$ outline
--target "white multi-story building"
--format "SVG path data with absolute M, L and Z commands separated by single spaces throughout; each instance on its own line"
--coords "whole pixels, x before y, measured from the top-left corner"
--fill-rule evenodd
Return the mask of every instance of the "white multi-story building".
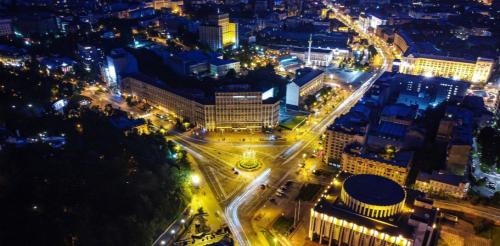
M 296 70 L 296 79 L 295 79 L 287 85 L 286 94 L 286 104 L 292 106 L 298 107 L 302 104 L 304 99 L 308 96 L 316 93 L 323 88 L 324 84 L 324 71 L 319 70 L 315 70 L 308 68 Z

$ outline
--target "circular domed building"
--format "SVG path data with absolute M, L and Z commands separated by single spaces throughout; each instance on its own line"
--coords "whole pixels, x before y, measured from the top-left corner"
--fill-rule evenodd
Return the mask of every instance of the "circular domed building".
M 343 184 L 340 196 L 341 200 L 345 205 L 358 214 L 375 218 L 383 218 L 392 216 L 401 212 L 404 206 L 406 194 L 403 188 L 395 182 L 387 178 L 380 176 L 368 174 L 361 174 L 352 176 L 346 179 Z

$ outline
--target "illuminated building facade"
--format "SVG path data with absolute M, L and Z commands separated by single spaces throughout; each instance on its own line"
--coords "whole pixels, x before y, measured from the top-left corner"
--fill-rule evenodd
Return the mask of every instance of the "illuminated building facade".
M 228 130 L 239 131 L 237 130 L 260 131 L 264 128 L 273 128 L 278 125 L 279 117 L 279 100 L 273 97 L 268 96 L 268 91 L 264 92 L 251 90 L 247 87 L 241 86 L 231 86 L 219 89 L 213 96 L 206 96 L 204 92 L 197 90 L 191 90 L 175 89 L 170 87 L 162 81 L 157 80 L 153 80 L 140 74 L 136 74 L 123 79 L 123 83 L 122 88 L 124 93 L 145 100 L 154 105 L 169 111 L 182 118 L 187 119 L 198 126 L 204 128 L 209 131 L 222 130 L 220 131 Z
M 341 167 L 342 171 L 353 174 L 370 174 L 382 176 L 392 180 L 403 186 L 405 185 L 408 174 L 410 170 L 413 153 L 406 151 L 397 151 L 393 148 L 387 147 L 384 153 L 377 153 L 369 151 L 365 147 L 358 143 L 352 143 L 345 148 L 342 154 Z
M 322 245 L 354 245 L 373 246 L 392 245 L 397 246 L 432 245 L 436 225 L 437 211 L 431 206 L 418 206 L 412 203 L 413 209 L 407 209 L 406 191 L 395 182 L 386 178 L 374 175 L 354 175 L 347 178 L 342 184 L 340 195 L 336 194 L 335 189 L 329 187 L 311 210 L 308 238 Z
M 228 14 L 216 14 L 209 17 L 208 23 L 204 24 L 199 27 L 199 33 L 200 41 L 209 47 L 210 49 L 215 51 L 230 46 L 234 47 L 238 47 L 239 43 L 238 34 L 238 24 L 236 23 L 230 22 Z
M 291 83 L 287 84 L 286 95 L 286 104 L 297 107 L 301 105 L 306 97 L 310 95 L 313 95 L 323 88 L 324 84 L 324 72 L 320 70 L 316 70 L 309 68 L 304 68 L 296 71 L 296 78 Z
M 401 63 L 399 67 L 399 72 L 405 74 L 420 75 L 428 77 L 433 77 L 433 76 L 449 78 L 456 80 L 463 80 L 475 83 L 484 83 L 488 81 L 494 69 L 495 61 L 494 59 L 478 57 L 475 59 L 469 59 L 443 55 L 435 53 L 438 51 L 430 51 L 428 47 L 423 48 L 419 50 L 422 45 L 413 41 L 405 31 L 400 31 L 395 33 L 394 40 L 394 46 L 398 48 L 403 55 Z
M 366 135 L 368 128 L 368 119 L 363 116 L 358 114 L 354 112 L 351 112 L 338 118 L 335 121 L 332 125 L 328 127 L 325 133 L 324 147 L 325 151 L 324 161 L 328 163 L 336 164 L 340 164 L 343 152 L 346 145 L 355 142 L 364 143 L 366 140 Z
M 138 73 L 138 65 L 137 61 L 133 55 L 123 49 L 114 49 L 106 58 L 106 66 L 102 67 L 102 75 L 108 87 L 112 88 L 116 88 L 120 87 L 122 75 L 127 74 Z
M 414 188 L 423 192 L 441 195 L 445 195 L 461 199 L 465 198 L 469 189 L 469 184 L 464 176 L 445 172 L 441 171 L 433 171 L 432 174 L 421 172 L 418 175 L 415 183 Z
M 278 122 L 279 104 L 273 104 L 267 105 L 263 104 L 262 96 L 262 92 L 248 92 L 228 91 L 226 92 L 215 92 L 215 115 L 216 128 L 220 130 L 224 129 L 237 130 L 246 130 L 259 131 L 263 128 L 274 128 Z
M 429 77 L 436 76 L 468 81 L 476 83 L 483 83 L 487 82 L 494 68 L 494 60 L 486 58 L 479 58 L 475 61 L 450 57 L 418 54 L 411 54 L 403 58 L 399 71 L 400 73 L 416 75 L 421 75 Z
M 17 67 L 24 66 L 24 65 L 30 58 L 31 57 L 27 54 L 26 50 L 15 48 L 17 47 L 5 45 L 0 45 L 0 64 L 4 65 L 5 66 L 12 66 Z

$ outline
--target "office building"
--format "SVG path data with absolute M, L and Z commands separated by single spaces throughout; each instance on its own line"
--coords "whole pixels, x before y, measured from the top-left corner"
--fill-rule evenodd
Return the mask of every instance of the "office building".
M 455 197 L 461 199 L 465 198 L 469 189 L 469 184 L 466 179 L 463 175 L 458 175 L 443 171 L 433 171 L 432 174 L 427 173 L 423 172 L 419 172 L 414 187 L 417 190 L 428 193 L 433 194 Z
M 399 69 L 400 73 L 433 77 L 433 76 L 449 78 L 456 80 L 463 80 L 475 83 L 486 83 L 490 77 L 494 69 L 495 64 L 495 60 L 490 58 L 478 57 L 473 58 L 448 55 L 435 49 L 431 44 L 414 42 L 410 36 L 406 32 L 401 30 L 395 33 L 394 40 L 394 45 L 404 54 Z
M 0 17 L 0 37 L 2 37 L 9 36 L 13 34 L 12 24 L 12 20 L 9 18 L 4 18 Z
M 145 100 L 151 104 L 171 112 L 182 118 L 186 119 L 200 127 L 212 132 L 216 130 L 222 131 L 226 130 L 237 131 L 243 130 L 250 131 L 260 131 L 263 129 L 273 128 L 278 125 L 279 117 L 279 99 L 268 96 L 268 90 L 264 91 L 254 89 L 248 85 L 230 85 L 219 88 L 213 93 L 206 94 L 205 92 L 195 89 L 172 88 L 169 85 L 162 81 L 152 79 L 139 74 L 135 74 L 128 77 L 123 80 L 123 92 L 127 95 L 133 96 L 141 100 Z
M 364 174 L 350 176 L 343 182 L 339 192 L 335 185 L 329 186 L 320 199 L 311 210 L 308 234 L 309 239 L 322 245 L 360 245 L 381 246 L 385 245 L 404 246 L 427 246 L 432 245 L 437 221 L 437 210 L 429 204 L 415 200 L 408 199 L 406 191 L 397 183 L 389 179 L 374 175 Z
M 295 107 L 301 106 L 305 98 L 310 95 L 313 95 L 323 88 L 324 84 L 324 71 L 307 68 L 296 70 L 296 76 L 294 80 L 287 84 L 286 91 L 286 104 Z
M 195 50 L 193 51 L 187 51 L 181 52 L 167 56 L 166 61 L 167 65 L 175 72 L 180 75 L 187 76 L 192 76 L 203 77 L 207 76 L 216 77 L 221 77 L 226 75 L 230 70 L 234 70 L 238 74 L 240 71 L 240 65 L 239 61 L 228 59 L 230 60 L 220 59 L 218 54 L 207 54 L 200 51 Z
M 403 186 L 406 184 L 406 180 L 411 167 L 413 156 L 413 152 L 409 151 L 399 151 L 390 145 L 383 151 L 379 152 L 375 152 L 358 143 L 354 142 L 346 146 L 342 155 L 341 170 L 353 174 L 370 174 L 382 176 L 392 180 Z
M 84 69 L 88 71 L 92 71 L 92 68 L 97 68 L 102 66 L 104 61 L 104 54 L 102 50 L 98 47 L 92 45 L 88 45 L 78 44 L 77 49 L 77 54 L 79 57 L 80 62 L 84 65 Z
M 132 54 L 120 48 L 112 50 L 110 54 L 106 58 L 106 62 L 104 67 L 102 67 L 102 72 L 103 78 L 109 88 L 119 89 L 121 81 L 123 76 L 127 74 L 132 74 L 138 72 L 138 64 L 136 58 Z
M 337 118 L 332 125 L 328 127 L 325 133 L 324 146 L 325 153 L 324 158 L 325 162 L 331 165 L 339 165 L 341 161 L 343 151 L 346 145 L 352 143 L 352 142 L 365 143 L 369 124 L 369 118 L 370 110 L 363 105 L 359 104 L 353 108 L 358 108 L 361 110 L 352 110 L 348 113 Z
M 228 14 L 218 14 L 213 15 L 209 16 L 208 22 L 204 24 L 199 26 L 199 34 L 200 42 L 204 44 L 209 48 L 214 51 L 227 47 L 231 47 L 235 48 L 239 46 L 238 35 L 238 24 L 236 23 L 230 22 Z
M 404 104 L 408 106 L 417 105 L 419 110 L 424 110 L 431 106 L 435 106 L 445 101 L 461 101 L 465 96 L 470 85 L 469 82 L 437 77 L 429 77 L 405 74 L 397 73 L 385 73 L 382 77 L 378 79 L 376 83 L 388 83 L 391 90 L 399 92 L 397 100 L 397 104 Z M 387 92 L 384 98 L 388 98 L 391 92 Z

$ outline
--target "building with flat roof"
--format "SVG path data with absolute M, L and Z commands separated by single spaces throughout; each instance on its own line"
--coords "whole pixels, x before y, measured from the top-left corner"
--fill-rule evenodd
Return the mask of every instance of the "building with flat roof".
M 473 57 L 448 54 L 438 49 L 432 44 L 428 42 L 418 42 L 414 41 L 412 36 L 408 34 L 405 30 L 400 30 L 395 33 L 394 45 L 404 54 L 398 71 L 405 74 L 420 75 L 428 77 L 436 76 L 440 77 L 451 78 L 457 80 L 463 80 L 475 83 L 486 83 L 489 79 L 494 69 L 495 61 L 493 58 L 477 56 Z
M 267 96 L 265 92 L 250 87 L 250 85 L 230 85 L 219 88 L 212 94 L 207 94 L 202 91 L 194 89 L 185 89 L 173 88 L 164 82 L 152 79 L 139 74 L 135 74 L 128 77 L 123 80 L 123 92 L 138 98 L 138 99 L 145 100 L 154 105 L 174 113 L 181 118 L 187 119 L 198 126 L 209 131 L 222 130 L 220 131 L 229 130 L 237 131 L 241 130 L 256 131 L 261 131 L 262 129 L 273 128 L 278 125 L 279 117 L 279 99 Z
M 287 84 L 286 91 L 286 104 L 292 106 L 298 107 L 301 106 L 305 98 L 310 95 L 313 95 L 323 88 L 324 84 L 324 71 L 306 68 L 296 70 L 296 76 L 294 80 Z
M 343 151 L 346 145 L 353 142 L 365 143 L 367 133 L 369 124 L 369 111 L 355 111 L 353 110 L 348 113 L 337 118 L 332 125 L 328 127 L 325 133 L 324 146 L 325 153 L 324 157 L 324 161 L 329 164 L 340 164 Z
M 465 198 L 469 189 L 469 183 L 466 178 L 462 175 L 458 175 L 454 174 L 444 171 L 433 171 L 432 174 L 427 173 L 423 172 L 419 172 L 414 187 L 417 190 L 428 193 L 449 196 L 461 199 Z
M 187 76 L 205 76 L 218 77 L 225 76 L 231 69 L 238 73 L 240 72 L 240 62 L 238 61 L 229 59 L 227 60 L 218 58 L 222 56 L 218 54 L 207 54 L 201 51 L 195 50 L 191 51 L 186 51 L 173 54 L 167 57 L 166 60 L 167 65 L 175 72 L 180 75 Z
M 3 37 L 12 35 L 13 33 L 12 23 L 12 19 L 3 17 L 0 17 L 0 37 Z
M 389 83 L 393 90 L 400 92 L 396 102 L 410 106 L 413 105 L 417 105 L 420 110 L 424 110 L 431 106 L 435 106 L 442 102 L 454 100 L 461 101 L 465 96 L 470 85 L 470 82 L 437 77 L 428 77 L 415 75 L 396 73 L 385 73 L 378 81 Z
M 392 104 L 384 107 L 380 115 L 380 122 L 390 122 L 407 126 L 410 126 L 414 121 L 417 115 L 417 105 L 408 106 L 403 104 Z
M 349 176 L 344 182 L 340 190 L 334 186 L 330 186 L 311 210 L 308 234 L 309 239 L 323 245 L 367 245 L 378 246 L 387 245 L 408 246 L 413 245 L 428 246 L 433 244 L 438 211 L 430 204 L 416 201 L 408 197 L 406 191 L 397 183 L 389 179 L 379 176 L 367 174 Z
M 410 151 L 399 151 L 389 145 L 383 152 L 375 152 L 367 149 L 367 147 L 355 142 L 346 146 L 342 154 L 341 169 L 342 171 L 353 174 L 370 174 L 382 176 L 392 180 L 403 186 L 406 184 L 407 177 L 410 170 L 414 153 Z

